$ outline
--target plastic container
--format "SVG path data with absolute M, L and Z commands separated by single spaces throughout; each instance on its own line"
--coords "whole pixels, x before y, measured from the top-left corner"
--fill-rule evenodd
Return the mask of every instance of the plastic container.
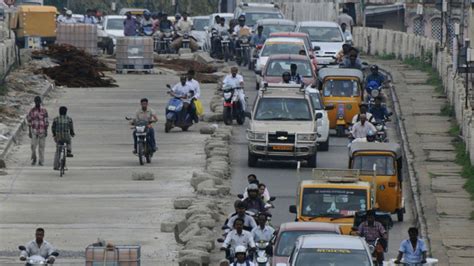
M 89 245 L 86 249 L 86 261 L 85 265 L 88 266 L 140 266 L 141 247 L 137 245 L 118 245 L 111 248 L 107 248 L 102 246 L 97 246 Z
M 77 48 L 84 50 L 88 53 L 94 55 L 98 55 L 98 38 L 97 27 L 96 25 L 82 24 L 58 24 L 57 31 L 57 35 L 56 44 L 69 44 L 74 46 Z
M 126 70 L 149 70 L 153 68 L 153 47 L 154 43 L 153 38 L 149 37 L 122 37 L 117 39 L 116 50 L 116 67 L 117 71 Z

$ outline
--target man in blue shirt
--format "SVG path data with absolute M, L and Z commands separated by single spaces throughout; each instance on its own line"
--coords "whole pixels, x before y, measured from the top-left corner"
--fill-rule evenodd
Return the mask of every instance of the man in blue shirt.
M 418 238 L 418 230 L 415 226 L 408 229 L 409 239 L 403 240 L 400 246 L 399 253 L 395 262 L 397 264 L 399 264 L 403 256 L 404 258 L 404 263 L 413 264 L 422 264 L 426 263 L 427 251 L 426 245 L 423 240 Z
M 383 101 L 382 97 L 379 96 L 375 98 L 375 104 L 370 107 L 369 110 L 369 111 L 372 115 L 375 121 L 380 121 L 384 120 L 392 114 L 390 113 L 389 113 L 386 107 L 382 105 L 382 101 Z
M 367 84 L 371 81 L 375 81 L 380 85 L 378 86 L 382 85 L 385 80 L 385 77 L 378 71 L 379 69 L 377 65 L 372 65 L 370 68 L 371 74 L 369 74 L 366 78 L 366 84 Z
M 263 34 L 263 25 L 259 25 L 257 28 L 257 33 L 253 35 L 250 41 L 250 44 L 253 46 L 262 45 L 265 43 L 266 39 L 266 38 Z

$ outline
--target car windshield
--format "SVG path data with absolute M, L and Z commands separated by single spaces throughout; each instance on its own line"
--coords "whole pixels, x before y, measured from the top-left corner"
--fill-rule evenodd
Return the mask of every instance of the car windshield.
M 305 47 L 303 43 L 304 42 L 273 42 L 271 41 L 266 43 L 262 51 L 261 56 L 268 56 L 276 54 L 299 54 L 299 51 L 304 50 L 306 51 Z
M 312 68 L 311 64 L 309 60 L 305 61 L 299 60 L 293 60 L 293 61 L 286 59 L 282 59 L 284 60 L 271 60 L 271 61 L 267 63 L 267 66 L 265 76 L 276 76 L 281 77 L 283 73 L 287 71 L 290 72 L 291 63 L 292 64 L 296 64 L 297 68 L 297 73 L 304 77 L 312 78 L 313 76 Z
M 321 97 L 319 93 L 310 93 L 310 97 L 314 108 L 316 109 L 314 110 L 322 110 L 324 109 L 322 103 Z
M 263 36 L 268 37 L 271 33 L 278 32 L 293 32 L 295 28 L 295 25 L 263 25 Z
M 207 26 L 209 20 L 207 19 L 209 18 L 202 18 L 198 19 L 193 19 L 193 25 L 195 30 L 198 31 L 205 31 L 204 28 L 206 26 Z
M 324 265 L 331 266 L 344 266 L 361 265 L 359 266 L 371 265 L 369 256 L 365 250 L 346 249 L 322 248 L 303 248 L 298 251 L 295 265 L 302 266 Z
M 295 121 L 307 121 L 312 120 L 312 113 L 310 110 L 308 101 L 304 98 L 261 98 L 258 103 L 254 120 L 272 120 Z
M 245 12 L 246 21 L 246 25 L 251 26 L 255 25 L 258 20 L 263 19 L 282 19 L 283 17 L 280 13 L 274 12 Z
M 338 27 L 301 27 L 299 32 L 303 32 L 308 34 L 309 35 L 312 42 L 343 42 L 343 37 Z
M 337 217 L 354 215 L 356 211 L 366 210 L 367 206 L 367 190 L 359 189 L 349 189 L 327 188 L 305 188 L 303 191 L 302 214 L 303 216 L 316 217 L 320 216 L 323 217 Z
M 355 80 L 334 80 L 330 79 L 325 82 L 323 86 L 323 93 L 325 97 L 333 96 L 336 97 L 342 97 L 359 96 L 359 91 L 358 82 Z
M 383 175 L 390 176 L 395 175 L 394 161 L 393 157 L 389 156 L 371 155 L 366 155 L 362 156 L 354 156 L 352 168 L 355 169 L 360 169 L 362 174 L 368 174 L 372 175 L 373 171 L 373 165 L 376 163 L 377 175 Z
M 106 30 L 123 30 L 124 28 L 124 23 L 123 25 L 124 19 L 108 19 L 107 21 L 107 25 Z
M 279 237 L 277 241 L 276 252 L 275 256 L 290 256 L 292 250 L 294 246 L 295 242 L 298 237 L 302 235 L 317 234 L 337 234 L 336 232 L 332 231 L 309 230 L 308 230 L 304 230 L 306 231 L 290 231 L 282 232 Z

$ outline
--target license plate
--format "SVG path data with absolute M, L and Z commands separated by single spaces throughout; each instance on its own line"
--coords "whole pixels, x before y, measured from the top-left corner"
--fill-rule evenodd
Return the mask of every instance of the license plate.
M 177 110 L 176 109 L 176 107 L 174 106 L 170 106 L 169 105 L 168 110 L 173 111 Z
M 273 151 L 274 150 L 281 151 L 291 151 L 293 150 L 293 146 L 272 146 Z

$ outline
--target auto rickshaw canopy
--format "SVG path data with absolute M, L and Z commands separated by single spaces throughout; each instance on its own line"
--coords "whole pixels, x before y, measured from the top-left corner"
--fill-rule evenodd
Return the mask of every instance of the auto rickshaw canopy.
M 397 159 L 401 158 L 402 155 L 400 145 L 396 143 L 388 143 L 368 142 L 355 142 L 351 144 L 350 151 L 350 157 L 352 157 L 354 153 L 361 152 L 389 152 L 393 153 L 396 157 Z
M 360 82 L 364 80 L 364 76 L 362 71 L 358 69 L 342 68 L 331 68 L 327 67 L 325 68 L 321 68 L 318 73 L 319 79 L 322 81 L 329 77 L 346 77 L 357 78 Z

